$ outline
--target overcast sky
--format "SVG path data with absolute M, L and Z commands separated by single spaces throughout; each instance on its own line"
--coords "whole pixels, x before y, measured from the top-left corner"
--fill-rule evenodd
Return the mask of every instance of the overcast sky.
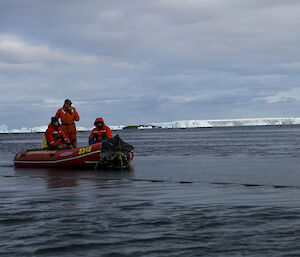
M 102 116 L 108 125 L 127 125 L 188 119 L 226 119 L 272 117 L 300 117 L 300 0 L 120 0 L 72 0 L 68 1 L 54 0 L 0 0 L 0 124 L 7 124 L 9 129 L 46 125 L 66 98 L 71 99 L 81 118 L 78 126 L 91 127 L 96 117 Z

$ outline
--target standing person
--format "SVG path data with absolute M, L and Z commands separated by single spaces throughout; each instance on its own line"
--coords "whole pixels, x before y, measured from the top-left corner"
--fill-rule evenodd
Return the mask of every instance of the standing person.
M 45 140 L 43 140 L 43 149 L 47 148 L 48 149 L 64 149 L 69 147 L 70 145 L 70 143 L 68 139 L 60 128 L 60 125 L 58 120 L 56 117 L 52 117 L 51 120 L 51 122 L 48 126 L 48 128 L 45 133 Z
M 105 124 L 103 118 L 99 117 L 101 118 L 97 118 L 94 123 L 95 128 L 92 131 L 89 137 L 89 145 L 101 142 L 103 140 L 105 140 L 109 138 L 112 138 L 112 133 L 111 129 L 107 126 Z
M 79 121 L 79 116 L 76 110 L 72 105 L 72 104 L 71 100 L 67 99 L 64 102 L 64 103 L 63 107 L 58 110 L 55 116 L 56 118 L 61 119 L 63 133 L 67 136 L 70 141 L 72 146 L 76 148 L 77 146 L 77 133 L 75 123 L 75 121 Z

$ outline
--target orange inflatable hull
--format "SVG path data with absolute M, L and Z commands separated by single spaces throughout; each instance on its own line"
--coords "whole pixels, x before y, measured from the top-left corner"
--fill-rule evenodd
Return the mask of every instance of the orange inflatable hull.
M 15 167 L 21 167 L 52 168 L 85 168 L 94 167 L 100 159 L 102 143 L 92 145 L 78 148 L 71 149 L 57 150 L 32 150 L 22 151 L 16 154 L 14 159 L 14 163 Z

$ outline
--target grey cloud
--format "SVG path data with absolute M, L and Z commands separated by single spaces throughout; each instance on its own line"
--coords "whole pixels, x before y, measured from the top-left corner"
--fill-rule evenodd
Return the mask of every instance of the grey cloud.
M 9 110 L 16 117 L 31 117 L 23 122 L 33 126 L 44 125 L 65 98 L 71 98 L 78 108 L 81 115 L 80 126 L 87 126 L 99 115 L 104 115 L 107 120 L 115 125 L 120 124 L 185 119 L 243 118 L 259 116 L 297 116 L 296 109 L 300 107 L 300 99 L 289 97 L 299 85 L 299 41 L 298 30 L 300 23 L 299 13 L 300 5 L 299 1 L 235 0 L 194 0 L 184 1 L 180 0 L 128 1 L 115 0 L 109 1 L 39 1 L 35 0 L 23 1 L 0 1 L 0 85 L 1 89 L 0 106 L 2 110 Z M 5 112 L 0 113 L 0 123 L 15 127 L 19 124 Z M 282 94 L 285 90 L 290 94 Z

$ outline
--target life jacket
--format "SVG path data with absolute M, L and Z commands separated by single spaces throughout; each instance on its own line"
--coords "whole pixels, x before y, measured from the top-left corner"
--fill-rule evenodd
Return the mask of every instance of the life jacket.
M 42 145 L 42 149 L 44 149 L 49 148 L 49 147 L 46 136 L 43 138 Z M 54 132 L 52 133 L 54 142 L 55 142 L 58 136 L 58 132 Z
M 98 143 L 99 142 L 103 139 L 109 137 L 109 133 L 106 132 L 108 131 L 104 129 L 98 130 L 99 129 L 94 129 L 92 135 L 93 133 L 93 137 L 94 141 Z
M 48 126 L 48 128 L 45 133 L 45 143 L 43 139 L 43 146 L 49 147 L 56 147 L 57 145 L 64 144 L 68 144 L 69 142 L 69 141 L 60 128 L 61 127 L 56 128 L 50 123 Z M 46 145 L 47 143 L 47 146 Z
M 61 122 L 63 126 L 66 125 L 66 126 L 71 125 L 75 125 L 74 121 L 79 121 L 80 118 L 75 108 L 73 107 L 72 106 L 70 111 L 66 109 L 65 104 L 63 107 L 58 110 L 55 116 L 56 118 L 61 119 Z
M 106 138 L 112 138 L 112 132 L 109 127 L 105 125 L 104 120 L 101 118 L 97 118 L 94 123 L 95 127 L 99 121 L 103 123 L 103 127 L 100 129 L 99 129 L 96 127 L 93 129 L 89 137 L 89 142 L 90 144 L 97 143 Z

